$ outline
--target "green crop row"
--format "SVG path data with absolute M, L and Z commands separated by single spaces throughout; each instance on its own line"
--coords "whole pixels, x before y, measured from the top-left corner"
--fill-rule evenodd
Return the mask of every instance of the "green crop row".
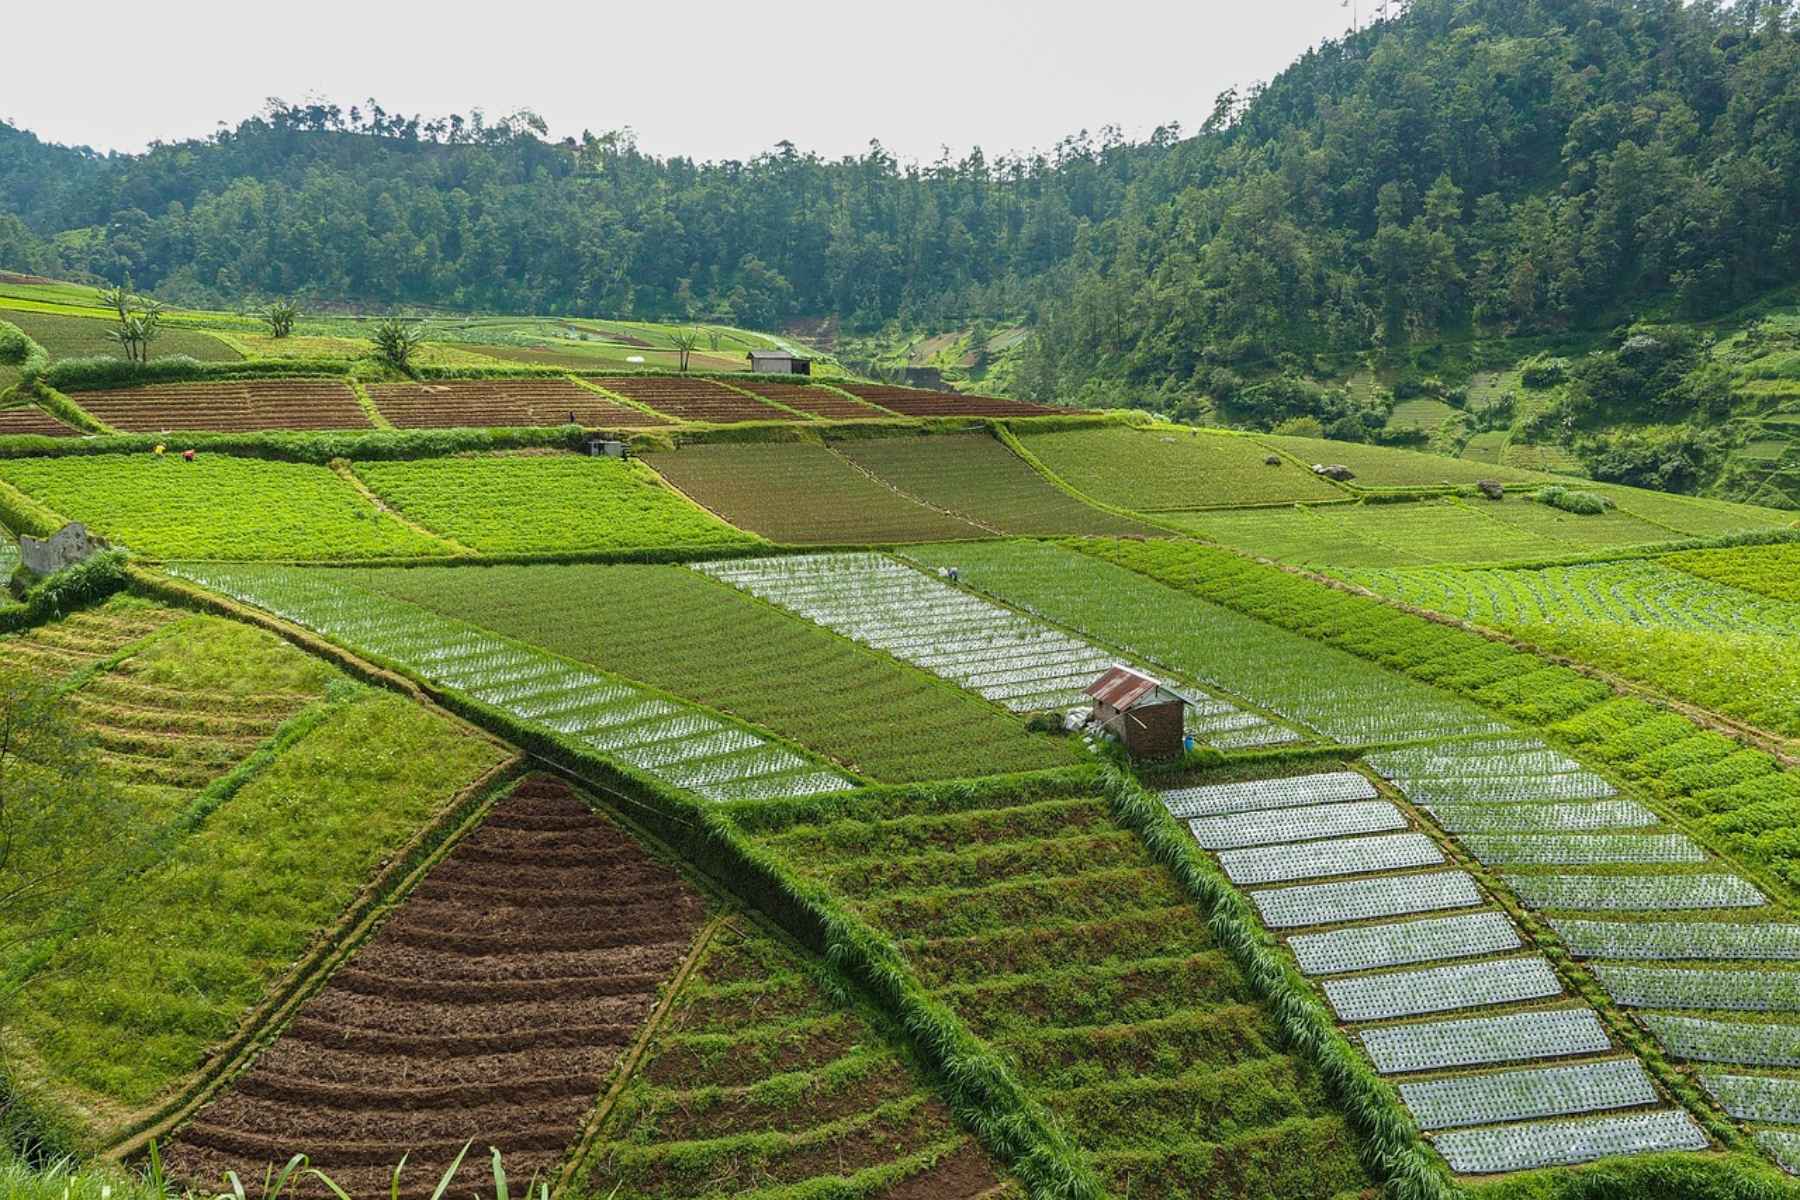
M 1024 1082 L 1060 1120 L 1118 1195 L 1178 1195 L 1254 1169 L 1252 1147 L 1291 1121 L 1307 1122 L 1330 1146 L 1283 1176 L 1303 1194 L 1331 1195 L 1398 1172 L 1409 1181 L 1396 1195 L 1439 1195 L 1443 1184 L 1402 1117 L 1393 1118 L 1399 1146 L 1348 1138 L 1331 1112 L 1318 1063 L 1244 1005 L 1254 992 L 1241 956 L 1219 949 L 1222 922 L 1194 897 L 1132 822 L 1144 814 L 1077 790 L 1050 798 L 987 787 L 980 792 L 923 790 L 911 816 L 900 792 L 872 817 L 833 810 L 831 803 L 786 806 L 785 819 L 764 812 L 756 822 L 760 842 L 896 939 L 941 1000 L 981 1036 L 1006 1046 L 1024 1072 Z M 1192 1033 L 1195 1019 L 1215 1010 L 1255 1014 L 1233 1037 Z M 1081 1067 L 1090 1046 L 1114 1069 L 1096 1074 Z M 1059 831 L 1046 816 L 1080 815 Z M 1420 1175 L 1401 1161 L 1419 1155 Z M 1217 1057 L 1193 1057 L 1199 1047 L 1215 1050 Z
M 1073 760 L 1068 744 L 1029 732 L 1020 719 L 926 673 L 858 645 L 685 567 L 625 565 L 390 569 L 348 572 L 347 580 L 657 687 L 772 730 L 871 777 L 897 782 L 1057 767 Z
M 989 529 L 1008 534 L 1038 535 L 1049 534 L 1140 535 L 1155 532 L 1141 523 L 1091 507 L 1050 483 L 993 436 L 980 432 L 960 435 L 871 438 L 843 442 L 836 447 L 845 458 L 894 486 L 903 493 Z
M 851 1200 L 876 1195 L 903 1183 L 923 1195 L 933 1189 L 936 1170 L 960 1167 L 957 1187 L 979 1179 L 982 1190 L 1000 1185 L 1000 1177 L 984 1152 L 960 1131 L 907 1054 L 897 1052 L 879 1013 L 856 1006 L 850 981 L 740 916 L 716 934 L 680 991 L 575 1174 L 575 1195 L 605 1198 L 621 1188 L 637 1197 L 670 1198 L 777 1187 L 820 1190 Z
M 699 549 L 756 544 L 760 540 L 731 527 L 664 487 L 654 474 L 637 461 L 557 455 L 506 455 L 360 463 L 354 470 L 368 486 L 401 513 L 455 543 L 480 552 L 515 553 L 636 549 L 652 545 Z

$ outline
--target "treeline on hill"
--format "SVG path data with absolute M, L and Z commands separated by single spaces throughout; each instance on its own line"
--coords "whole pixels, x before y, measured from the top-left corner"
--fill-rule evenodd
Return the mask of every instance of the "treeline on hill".
M 117 157 L 48 145 L 0 124 L 0 260 L 16 269 L 126 277 L 180 301 L 295 293 L 364 301 L 651 318 L 719 317 L 766 327 L 798 315 L 836 314 L 852 330 L 895 320 L 918 327 L 979 316 L 1036 318 L 1040 334 L 1016 384 L 1030 395 L 1100 398 L 1167 386 L 1217 397 L 1231 389 L 1230 371 L 1265 370 L 1285 355 L 1386 346 L 1459 332 L 1528 333 L 1610 326 L 1649 304 L 1681 317 L 1718 313 L 1796 277 L 1800 199 L 1800 26 L 1788 0 L 1414 0 L 1403 16 L 1314 49 L 1264 87 L 1222 98 L 1196 135 L 1170 124 L 1142 142 L 1082 135 L 1034 156 L 903 165 L 874 142 L 863 157 L 828 161 L 785 144 L 746 163 L 646 156 L 625 131 L 551 143 L 535 116 L 420 121 L 368 107 L 278 105 L 210 138 Z

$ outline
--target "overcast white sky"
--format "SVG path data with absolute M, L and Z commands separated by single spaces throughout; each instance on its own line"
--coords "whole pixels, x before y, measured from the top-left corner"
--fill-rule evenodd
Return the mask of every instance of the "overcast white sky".
M 945 144 L 958 156 L 977 143 L 989 154 L 1048 147 L 1065 134 L 1113 123 L 1135 137 L 1173 118 L 1191 130 L 1205 119 L 1219 90 L 1272 75 L 1313 44 L 1346 31 L 1351 13 L 1337 0 L 1098 0 L 918 0 L 880 5 L 804 0 L 740 3 L 530 5 L 319 0 L 298 6 L 188 0 L 145 16 L 141 3 L 13 4 L 6 18 L 9 40 L 29 51 L 10 55 L 0 79 L 0 115 L 50 141 L 138 151 L 149 141 L 201 136 L 259 110 L 270 95 L 298 102 L 314 94 L 347 106 L 374 96 L 390 111 L 431 116 L 481 107 L 492 117 L 526 107 L 541 113 L 557 137 L 630 125 L 647 152 L 744 159 L 784 138 L 828 156 L 859 153 L 875 137 L 903 159 L 931 161 Z

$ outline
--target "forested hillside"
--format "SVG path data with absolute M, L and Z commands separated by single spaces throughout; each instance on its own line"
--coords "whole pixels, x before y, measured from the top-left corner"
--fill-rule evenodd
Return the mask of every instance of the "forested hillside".
M 553 141 L 533 114 L 420 119 L 365 105 L 279 104 L 212 137 L 118 157 L 50 145 L 0 124 L 0 268 L 124 280 L 182 302 L 228 304 L 281 293 L 320 302 L 709 321 L 771 329 L 799 319 L 852 341 L 852 361 L 900 362 L 895 346 L 935 348 L 942 359 L 993 389 L 1039 401 L 1153 407 L 1180 417 L 1361 439 L 1429 441 L 1437 449 L 1679 490 L 1718 486 L 1774 504 L 1800 498 L 1785 459 L 1796 323 L 1755 326 L 1743 306 L 1779 299 L 1800 274 L 1800 21 L 1787 0 L 1416 0 L 1399 16 L 1308 51 L 1268 84 L 1222 95 L 1192 131 L 1172 122 L 1140 142 L 1082 133 L 1034 155 L 903 165 L 881 147 L 833 162 L 783 143 L 748 162 L 703 163 L 642 153 L 628 130 Z M 1541 351 L 1540 388 L 1518 386 Z

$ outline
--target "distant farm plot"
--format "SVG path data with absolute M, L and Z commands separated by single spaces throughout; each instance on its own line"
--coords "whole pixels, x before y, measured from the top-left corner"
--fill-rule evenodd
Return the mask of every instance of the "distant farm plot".
M 1706 537 L 1795 526 L 1798 518 L 1794 512 L 1757 506 L 1614 485 L 1584 484 L 1582 490 L 1594 491 L 1612 500 L 1623 511 L 1639 518 L 1671 529 L 1678 535 Z
M 1355 474 L 1354 485 L 1361 487 L 1420 487 L 1472 484 L 1485 479 L 1506 483 L 1555 482 L 1554 478 L 1505 466 L 1477 463 L 1407 450 L 1364 444 L 1291 436 L 1257 435 L 1256 439 L 1307 464 L 1337 464 L 1346 466 Z
M 1568 514 L 1516 496 L 1501 502 L 1450 499 L 1386 504 L 1330 505 L 1304 508 L 1183 514 L 1171 518 L 1183 527 L 1256 554 L 1309 565 L 1356 567 L 1395 566 L 1440 562 L 1503 561 L 1550 558 L 1604 548 L 1663 542 L 1674 536 L 1665 529 L 1616 511 L 1594 516 Z
M 722 522 L 663 485 L 654 473 L 636 461 L 562 454 L 503 454 L 355 464 L 356 474 L 386 502 L 411 519 L 464 547 L 490 553 L 636 549 L 654 546 L 677 546 L 695 549 L 754 543 L 757 539 Z
M 1500 464 L 1509 434 L 1506 430 L 1491 430 L 1475 434 L 1469 439 L 1460 456 L 1465 460 L 1493 465 Z
M 498 803 L 479 829 L 457 844 L 247 1073 L 182 1130 L 168 1159 L 178 1177 L 199 1183 L 232 1170 L 252 1176 L 291 1145 L 304 1142 L 312 1164 L 358 1195 L 387 1194 L 393 1165 L 407 1159 L 402 1195 L 425 1197 L 471 1136 L 496 1149 L 521 1180 L 550 1173 L 576 1139 L 606 1077 L 656 1003 L 658 989 L 685 956 L 702 922 L 705 902 L 672 868 L 654 860 L 625 831 L 600 819 L 560 780 L 535 776 Z M 460 1185 L 489 1176 L 488 1163 L 470 1154 Z
M 591 382 L 602 388 L 682 421 L 726 424 L 752 421 L 801 419 L 761 400 L 720 383 L 698 378 L 644 375 L 596 377 Z
M 1430 433 L 1434 432 L 1448 419 L 1459 411 L 1442 400 L 1431 398 L 1417 398 L 1399 402 L 1394 407 L 1387 422 L 1387 429 Z
M 1027 732 L 1023 723 L 949 684 L 742 594 L 693 570 L 677 566 L 536 566 L 356 571 L 345 576 L 363 585 L 740 716 L 882 781 L 903 782 L 1067 765 L 1075 758 L 1068 743 Z
M 1149 526 L 1088 506 L 1054 486 L 993 436 L 983 432 L 926 437 L 884 438 L 845 441 L 836 445 L 837 452 L 908 495 L 1005 534 L 1079 534 L 1114 535 L 1155 533 Z
M 44 348 L 53 360 L 78 357 L 122 357 L 118 344 L 108 336 L 108 331 L 116 326 L 116 322 L 98 318 L 0 307 L 0 319 L 16 325 Z M 165 323 L 151 348 L 152 358 L 183 355 L 205 362 L 238 362 L 243 356 L 220 339 L 202 331 Z
M 25 459 L 0 462 L 0 477 L 62 517 L 83 522 L 115 542 L 150 557 L 322 560 L 449 553 L 449 546 L 379 511 L 352 487 L 326 467 L 205 454 L 188 463 L 176 456 L 107 454 L 53 459 Z
M 845 390 L 859 398 L 901 415 L 911 417 L 980 416 L 995 417 L 1046 415 L 1072 411 L 1004 398 L 879 385 L 845 384 Z
M 1266 461 L 1271 452 L 1250 438 L 1186 430 L 1161 429 L 1145 431 L 1112 428 L 1019 434 L 1021 443 L 1053 473 L 1086 495 L 1118 507 L 1145 511 L 1342 498 L 1346 493 L 1285 459 L 1272 467 Z
M 280 379 L 209 383 L 166 384 L 74 393 L 75 401 L 104 424 L 125 432 L 219 431 L 370 429 L 371 424 L 348 385 L 340 380 L 310 379 Z
M 499 427 L 553 426 L 573 423 L 592 428 L 643 428 L 668 424 L 665 419 L 611 399 L 563 378 L 523 378 L 511 379 L 458 380 L 370 385 L 368 391 L 379 412 L 398 428 Z
M 869 404 L 855 400 L 831 387 L 818 385 L 804 385 L 774 380 L 737 379 L 732 382 L 734 386 L 781 405 L 826 420 L 864 420 L 889 418 L 889 414 Z
M 1800 603 L 1800 545 L 1776 545 L 1687 552 L 1668 556 L 1660 561 L 1690 574 L 1780 600 Z
M 694 444 L 675 451 L 646 455 L 645 460 L 684 493 L 733 524 L 784 544 L 851 544 L 989 537 L 988 530 L 896 494 L 821 445 L 800 443 Z

